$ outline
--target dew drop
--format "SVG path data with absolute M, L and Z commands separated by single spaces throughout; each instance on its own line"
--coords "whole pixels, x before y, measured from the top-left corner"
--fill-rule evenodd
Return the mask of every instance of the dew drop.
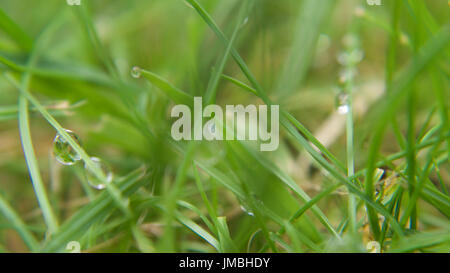
M 254 213 L 249 209 L 243 205 L 240 206 L 240 207 L 242 211 L 249 215 L 250 216 L 254 216 Z
M 345 83 L 354 79 L 358 73 L 356 69 L 354 68 L 344 68 L 340 73 L 339 77 L 339 81 L 341 84 Z
M 362 50 L 356 49 L 352 51 L 350 55 L 351 61 L 354 64 L 356 64 L 362 61 L 364 57 L 364 52 Z
M 349 111 L 349 107 L 346 103 L 345 105 L 342 105 L 338 106 L 337 111 L 339 114 L 344 115 L 348 113 Z
M 349 58 L 348 54 L 345 52 L 343 52 L 339 54 L 337 58 L 339 64 L 344 66 L 348 64 Z
M 248 23 L 249 19 L 247 16 L 243 21 L 241 25 L 241 27 L 243 27 Z
M 238 199 L 238 200 L 240 204 L 240 209 L 248 215 L 250 216 L 254 216 L 254 212 L 250 207 L 250 206 L 246 200 L 239 198 Z M 254 194 L 252 195 L 255 197 L 253 197 L 257 203 L 260 203 L 259 198 L 258 200 Z
M 141 74 L 141 68 L 137 66 L 134 66 L 131 71 L 131 76 L 134 78 L 140 78 Z
M 364 53 L 362 50 L 356 49 L 350 52 L 343 52 L 338 55 L 337 59 L 339 64 L 340 64 L 344 66 L 348 66 L 355 65 L 362 61 L 364 57 Z
M 350 109 L 349 110 L 348 99 L 348 94 L 342 91 L 339 91 L 341 92 L 337 94 L 336 99 L 336 104 L 337 112 L 342 115 L 344 115 L 348 113 Z
M 63 137 L 58 133 L 57 133 L 54 139 L 53 144 L 53 153 L 57 161 L 64 165 L 72 165 L 76 163 L 76 161 L 80 160 L 82 158 Z M 80 140 L 76 134 L 72 131 L 65 129 L 65 130 L 81 147 L 81 143 Z
M 89 168 L 85 162 L 85 173 L 88 184 L 92 187 L 96 189 L 101 190 L 105 188 L 106 184 L 101 179 L 97 177 L 94 171 Z M 106 179 L 107 184 L 108 183 L 112 182 L 113 178 L 113 174 L 110 167 L 103 161 L 99 158 L 95 157 L 91 157 L 91 159 L 96 166 L 102 171 Z

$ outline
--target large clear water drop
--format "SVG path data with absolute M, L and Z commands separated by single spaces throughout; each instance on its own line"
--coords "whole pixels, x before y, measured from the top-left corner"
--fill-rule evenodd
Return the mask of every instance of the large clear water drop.
M 67 140 L 63 137 L 58 133 L 57 133 L 54 139 L 53 144 L 53 153 L 55 156 L 56 160 L 62 164 L 67 165 L 72 165 L 74 164 L 81 159 L 81 157 L 72 147 Z M 81 143 L 79 137 L 72 131 L 65 129 L 66 133 L 70 135 L 81 147 Z
M 141 74 L 141 68 L 137 66 L 134 66 L 131 70 L 131 76 L 134 78 L 140 78 Z

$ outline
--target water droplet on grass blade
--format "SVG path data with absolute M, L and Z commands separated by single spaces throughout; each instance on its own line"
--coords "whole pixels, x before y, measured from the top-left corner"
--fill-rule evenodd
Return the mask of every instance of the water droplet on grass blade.
M 54 139 L 53 144 L 53 153 L 55 156 L 56 160 L 62 164 L 67 165 L 72 165 L 76 163 L 76 161 L 80 160 L 81 156 L 75 151 L 66 139 L 65 139 L 58 133 L 57 133 Z M 77 135 L 72 131 L 65 129 L 65 130 L 81 147 L 81 143 Z
M 357 74 L 358 74 L 356 69 L 354 68 L 344 68 L 340 73 L 339 78 L 339 82 L 340 84 L 344 84 L 345 83 L 353 80 Z
M 339 54 L 338 53 L 337 59 L 338 63 L 343 66 L 348 64 L 349 57 L 348 53 L 344 52 L 343 52 Z
M 354 64 L 356 64 L 362 61 L 364 57 L 364 52 L 362 50 L 356 49 L 352 51 L 350 55 L 351 61 Z
M 245 199 L 238 198 L 240 205 L 240 209 L 248 215 L 250 216 L 254 216 L 254 212 L 250 207 L 250 206 L 247 201 L 243 200 Z M 254 198 L 256 198 L 255 196 Z
M 344 115 L 348 113 L 350 109 L 349 110 L 348 99 L 348 94 L 342 91 L 339 91 L 341 92 L 337 94 L 336 99 L 336 108 L 338 113 L 342 115 Z
M 243 27 L 248 23 L 249 19 L 247 16 L 246 19 L 245 17 L 241 25 L 241 29 Z
M 134 66 L 131 71 L 131 76 L 134 78 L 140 78 L 141 74 L 141 68 L 137 66 Z
M 88 184 L 92 187 L 99 190 L 104 189 L 106 186 L 105 182 L 107 183 L 108 183 L 112 182 L 113 178 L 113 174 L 110 167 L 104 162 L 99 158 L 95 157 L 91 157 L 91 159 L 96 166 L 97 167 L 103 172 L 105 179 L 106 180 L 104 181 L 98 177 L 97 176 L 95 172 L 85 163 L 85 173 Z
M 249 209 L 242 205 L 240 207 L 242 211 L 243 211 L 250 216 L 254 216 L 254 213 Z
M 340 105 L 337 110 L 338 113 L 342 115 L 344 115 L 348 113 L 349 111 L 349 106 L 347 105 Z
M 343 65 L 344 66 L 352 66 L 357 64 L 362 61 L 364 57 L 364 53 L 362 50 L 356 49 L 350 52 L 343 52 L 338 55 L 337 59 L 339 64 Z

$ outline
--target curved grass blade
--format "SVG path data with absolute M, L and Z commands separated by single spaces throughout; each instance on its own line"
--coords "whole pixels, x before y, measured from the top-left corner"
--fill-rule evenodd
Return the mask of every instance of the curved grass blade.
M 374 182 L 373 180 L 377 155 L 383 136 L 386 124 L 394 113 L 397 105 L 402 97 L 408 93 L 408 87 L 420 72 L 440 53 L 447 47 L 450 41 L 450 25 L 447 24 L 422 48 L 412 63 L 403 73 L 393 85 L 390 93 L 386 100 L 383 100 L 381 107 L 377 107 L 379 110 L 379 117 L 374 127 L 374 133 L 371 144 L 369 148 L 369 153 L 367 161 L 367 171 L 365 185 L 365 192 L 369 199 L 373 200 L 374 190 Z M 369 217 L 371 227 L 376 239 L 380 233 L 380 229 L 377 216 L 372 207 L 366 206 Z
M 220 245 L 217 239 L 208 232 L 191 220 L 178 212 L 175 212 L 175 216 L 177 220 L 195 233 L 202 238 L 212 246 L 218 251 L 221 251 Z
M 0 29 L 1 29 L 9 36 L 21 47 L 27 51 L 31 50 L 33 45 L 33 41 L 22 29 L 0 8 Z
M 38 202 L 41 209 L 50 234 L 55 232 L 58 228 L 58 222 L 50 204 L 45 188 L 44 183 L 40 174 L 38 163 L 32 142 L 31 133 L 29 122 L 28 101 L 23 93 L 19 94 L 18 111 L 19 129 L 21 141 L 29 173 Z M 42 50 L 43 43 L 47 37 L 59 24 L 61 22 L 60 17 L 56 17 L 44 30 L 37 40 L 28 60 L 26 67 L 29 68 L 34 67 Z M 30 85 L 31 77 L 32 76 L 28 70 L 22 74 L 21 89 L 24 90 L 28 90 Z
M 94 163 L 89 155 L 85 151 L 66 131 L 40 103 L 37 99 L 26 90 L 22 88 L 10 74 L 6 74 L 6 77 L 12 85 L 16 87 L 36 108 L 41 114 L 56 130 L 81 157 L 86 164 L 89 169 L 93 172 L 96 177 L 103 181 L 106 186 L 107 191 L 113 198 L 118 207 L 123 211 L 125 215 L 130 216 L 131 212 L 128 207 L 129 200 L 122 197 L 117 187 L 114 183 L 108 183 L 105 175 L 98 165 Z
M 247 9 L 248 9 L 250 1 L 246 1 L 245 4 L 241 8 L 238 16 L 237 23 L 231 37 L 230 41 L 227 46 L 223 57 L 221 61 L 217 70 L 215 70 L 210 82 L 205 93 L 205 98 L 206 104 L 210 104 L 215 101 L 218 84 L 221 76 L 229 57 L 229 55 L 238 32 L 242 25 L 243 19 Z
M 44 252 L 58 252 L 63 250 L 68 242 L 72 240 L 76 240 L 83 236 L 87 229 L 92 225 L 96 223 L 112 212 L 115 208 L 115 201 L 108 192 L 103 192 L 95 198 L 95 200 L 82 208 L 60 227 L 60 228 L 50 239 L 44 246 L 42 250 Z M 149 182 L 148 176 L 143 168 L 139 168 L 126 176 L 117 180 L 117 188 L 120 192 L 122 196 L 129 196 L 136 191 L 142 186 Z
M 25 224 L 20 218 L 10 205 L 5 201 L 1 195 L 0 198 L 0 210 L 1 212 L 16 230 L 22 238 L 23 240 L 30 250 L 30 251 L 34 252 L 38 251 L 40 247 L 38 242 L 34 237 L 28 230 Z
M 144 69 L 141 69 L 141 75 L 146 78 L 149 82 L 157 87 L 162 91 L 172 100 L 178 104 L 193 105 L 193 96 L 179 89 L 163 78 L 152 72 L 148 71 Z

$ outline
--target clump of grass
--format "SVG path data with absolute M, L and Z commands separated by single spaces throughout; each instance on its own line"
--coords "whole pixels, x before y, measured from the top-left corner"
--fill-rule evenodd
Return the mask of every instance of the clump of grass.
M 0 251 L 64 252 L 69 242 L 78 241 L 84 252 L 169 252 L 184 251 L 207 252 L 364 252 L 369 242 L 378 241 L 383 252 L 448 252 L 450 248 L 450 199 L 448 194 L 450 142 L 447 73 L 449 57 L 450 26 L 439 10 L 448 8 L 445 3 L 418 1 L 395 1 L 380 7 L 359 7 L 353 2 L 342 4 L 331 1 L 229 1 L 204 2 L 195 0 L 147 2 L 138 0 L 105 4 L 85 2 L 80 6 L 56 5 L 59 16 L 54 17 L 45 4 L 38 6 L 43 12 L 30 23 L 15 15 L 16 4 L 0 5 L 0 49 L 1 91 L 0 120 L 2 142 L 17 144 L 0 148 L 0 178 Z M 273 153 L 261 152 L 245 141 L 198 142 L 175 142 L 170 135 L 169 109 L 174 104 L 191 104 L 193 97 L 202 95 L 206 104 L 257 103 L 280 104 L 281 147 Z M 335 57 L 342 49 L 339 41 L 349 32 L 361 42 L 346 48 L 348 54 L 361 47 L 366 56 L 358 66 L 359 73 L 345 80 L 342 87 L 348 98 L 344 126 L 333 124 L 341 134 L 330 142 L 322 142 L 314 132 L 327 119 L 335 118 L 333 90 L 340 70 Z M 48 152 L 55 133 L 60 135 L 80 157 L 80 162 L 72 166 L 60 166 Z M 354 102 L 373 81 L 385 85 L 385 93 L 360 116 Z M 109 184 L 104 173 L 90 158 L 94 154 L 113 165 L 114 180 Z M 107 186 L 103 191 L 91 190 L 86 182 L 85 167 Z M 332 42 L 316 56 L 316 50 L 321 36 Z M 66 132 L 65 128 L 72 128 L 83 140 L 82 146 Z M 353 70 L 357 64 L 349 61 L 344 68 Z M 299 164 L 298 157 L 307 158 L 308 165 Z M 57 39 L 62 33 L 71 34 L 66 40 Z M 160 15 L 165 13 L 178 15 L 174 19 Z M 65 100 L 62 108 L 51 107 Z

